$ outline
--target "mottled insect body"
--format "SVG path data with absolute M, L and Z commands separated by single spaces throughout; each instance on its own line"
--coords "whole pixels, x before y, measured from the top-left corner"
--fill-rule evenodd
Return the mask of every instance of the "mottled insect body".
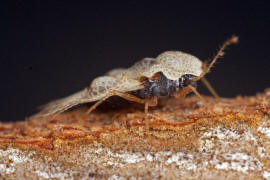
M 121 68 L 115 69 L 110 71 L 103 76 L 95 78 L 89 86 L 78 92 L 65 98 L 54 101 L 44 106 L 42 110 L 35 116 L 47 116 L 60 113 L 76 105 L 91 102 L 97 102 L 89 109 L 88 114 L 109 97 L 116 95 L 131 101 L 145 104 L 145 111 L 148 112 L 148 106 L 153 106 L 157 105 L 157 99 L 160 97 L 173 95 L 177 97 L 176 93 L 188 88 L 199 96 L 200 96 L 196 90 L 196 81 L 202 79 L 212 93 L 217 96 L 215 92 L 208 82 L 203 78 L 205 74 L 209 72 L 211 68 L 218 58 L 218 57 L 222 56 L 224 48 L 227 46 L 238 41 L 238 37 L 234 36 L 225 42 L 209 66 L 206 67 L 198 58 L 189 54 L 179 51 L 167 51 L 159 55 L 155 58 L 145 58 L 136 63 L 128 69 Z
M 155 75 L 157 76 L 154 80 L 152 79 L 146 79 L 144 85 L 145 87 L 141 89 L 131 92 L 133 94 L 143 99 L 148 99 L 152 97 L 152 96 L 156 96 L 157 98 L 164 97 L 168 97 L 172 95 L 172 93 L 176 92 L 183 89 L 189 85 L 191 85 L 196 88 L 197 83 L 196 82 L 192 82 L 192 80 L 195 76 L 194 75 L 186 74 L 181 77 L 181 78 L 174 80 L 169 79 L 164 75 L 161 72 Z

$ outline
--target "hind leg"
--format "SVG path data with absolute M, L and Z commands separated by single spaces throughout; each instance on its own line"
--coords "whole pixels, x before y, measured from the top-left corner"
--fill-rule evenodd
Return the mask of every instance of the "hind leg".
M 201 100 L 201 101 L 205 102 L 205 100 L 196 89 L 197 88 L 192 87 L 194 86 L 188 85 L 188 89 L 189 88 L 193 91 L 195 95 L 199 97 Z
M 178 99 L 185 98 L 187 94 L 189 94 L 192 90 L 189 88 L 184 88 L 184 89 L 177 91 L 173 92 L 172 96 Z
M 131 101 L 136 102 L 141 104 L 145 104 L 145 114 L 149 113 L 148 112 L 148 107 L 151 106 L 156 106 L 157 104 L 157 98 L 155 97 L 151 99 L 142 99 L 135 96 L 131 94 L 123 92 L 116 91 L 112 91 L 111 93 L 98 101 L 93 105 L 90 108 L 87 112 L 89 114 L 98 106 L 102 103 L 108 98 L 115 95 L 125 99 L 129 101 Z
M 196 89 L 197 88 L 192 87 L 194 86 L 188 85 L 187 88 L 185 88 L 179 91 L 173 93 L 172 95 L 177 98 L 185 98 L 187 94 L 190 94 L 188 93 L 192 92 L 197 96 L 203 101 L 205 101 L 205 100 Z
M 157 100 L 156 98 L 148 99 L 142 99 L 135 96 L 131 94 L 127 93 L 125 93 L 117 91 L 112 91 L 112 94 L 115 95 L 116 95 L 125 99 L 131 101 L 143 104 L 147 104 L 147 106 L 156 106 L 157 104 Z
M 155 117 L 153 116 L 155 115 L 150 115 L 148 114 L 149 106 L 157 106 L 158 102 L 157 97 L 155 96 L 150 99 L 142 99 L 128 93 L 116 92 L 114 92 L 114 95 L 117 95 L 127 100 L 143 104 L 145 105 L 144 109 L 145 115 L 144 119 L 146 120 L 147 128 L 148 130 L 149 128 L 149 116 Z
M 105 97 L 96 102 L 95 104 L 91 106 L 87 112 L 87 114 L 90 114 L 93 110 L 97 108 L 97 106 L 98 106 L 102 103 L 108 98 L 111 96 L 105 96 Z
M 150 116 L 156 118 L 154 119 L 158 119 L 158 117 L 154 116 L 156 115 L 150 114 L 148 113 L 149 103 L 150 103 L 154 106 L 156 106 L 158 103 L 157 97 L 156 96 L 152 98 L 147 100 L 147 103 L 146 101 L 144 110 L 145 114 L 145 117 L 144 117 L 146 125 L 147 130 L 149 130 L 149 126 L 150 118 L 149 120 Z
M 147 99 L 145 103 L 144 102 L 145 106 L 144 110 L 146 115 L 148 114 L 149 105 L 150 106 L 157 106 L 158 102 L 156 95 L 155 97 L 151 98 L 152 99 Z
M 203 83 L 211 93 L 216 99 L 220 99 L 220 98 L 214 89 L 211 85 L 209 81 L 204 77 L 201 79 Z

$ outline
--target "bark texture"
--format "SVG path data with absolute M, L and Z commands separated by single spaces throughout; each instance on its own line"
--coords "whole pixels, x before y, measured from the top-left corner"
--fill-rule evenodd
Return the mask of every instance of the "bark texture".
M 189 97 L 182 100 L 176 99 L 171 99 L 163 103 L 163 105 L 149 110 L 151 115 L 146 120 L 143 110 L 136 105 L 112 111 L 102 110 L 96 111 L 89 115 L 85 114 L 88 108 L 82 107 L 73 111 L 63 113 L 54 117 L 36 119 L 30 118 L 23 122 L 9 123 L 0 123 L 0 179 L 141 179 L 254 179 L 270 179 L 270 89 L 253 97 L 238 97 L 231 99 L 223 98 L 219 100 L 209 97 L 205 97 L 205 103 L 194 97 Z

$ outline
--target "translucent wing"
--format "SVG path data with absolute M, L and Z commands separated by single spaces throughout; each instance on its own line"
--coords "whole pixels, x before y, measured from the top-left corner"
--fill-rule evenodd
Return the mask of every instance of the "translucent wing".
M 139 81 L 139 79 L 130 78 L 129 76 L 125 75 L 119 80 L 115 89 L 116 91 L 125 92 L 136 91 L 134 90 L 142 89 L 144 87 L 142 83 L 142 82 Z
M 149 75 L 151 76 L 147 76 L 149 73 L 149 69 L 154 66 L 157 65 L 156 59 L 154 58 L 143 58 L 143 59 L 136 63 L 128 69 L 120 68 L 109 71 L 106 75 L 114 77 L 117 79 L 118 79 L 118 85 L 116 89 L 114 89 L 123 92 L 125 92 L 137 90 L 143 88 L 143 86 L 141 82 L 139 81 L 141 77 L 146 76 L 146 77 L 150 77 L 154 74 Z
M 158 59 L 152 58 L 145 58 L 140 61 L 136 63 L 131 67 L 128 69 L 128 73 L 129 77 L 133 78 L 134 79 L 139 79 L 142 77 L 146 77 L 151 78 L 154 74 L 158 72 L 162 72 L 166 71 L 166 69 L 156 60 Z M 168 70 L 168 71 L 172 71 L 170 70 Z
M 43 106 L 41 111 L 37 114 L 34 116 L 40 116 L 42 117 L 57 114 L 63 112 L 76 105 L 84 103 L 96 101 L 104 97 L 108 94 L 109 90 L 113 89 L 116 84 L 116 79 L 112 77 L 106 76 L 101 76 L 101 77 L 94 79 L 91 84 L 90 87 L 84 89 L 76 93 L 64 98 L 53 101 Z
M 41 106 L 41 111 L 37 114 L 33 116 L 39 117 L 43 117 L 52 115 L 57 114 L 63 112 L 72 107 L 79 104 L 84 103 L 89 101 L 89 98 L 88 89 L 86 88 L 82 90 L 67 97 L 53 101 L 45 105 Z
M 139 61 L 129 68 L 128 67 L 127 74 L 130 78 L 137 79 L 145 75 L 143 74 L 148 71 L 150 68 L 156 64 L 157 64 L 156 59 L 154 58 L 143 58 L 143 59 Z
M 139 61 L 129 68 L 125 69 L 126 68 L 120 68 L 114 69 L 105 74 L 113 77 L 114 77 L 119 80 L 126 77 L 128 79 L 132 81 L 133 80 L 131 79 L 136 80 L 140 79 L 143 76 L 150 77 L 154 74 L 152 73 L 151 69 L 156 69 L 159 64 L 155 58 L 143 58 L 143 59 Z M 160 68 L 156 71 L 156 72 L 160 71 Z M 150 70 L 151 72 L 149 72 Z M 154 72 L 155 70 L 153 71 Z
M 109 72 L 104 76 L 99 77 L 93 80 L 89 87 L 84 89 L 83 90 L 64 98 L 56 100 L 44 105 L 42 109 L 36 116 L 47 116 L 60 113 L 69 109 L 70 108 L 79 104 L 97 101 L 111 94 L 113 90 L 123 92 L 127 92 L 137 90 L 143 88 L 142 84 L 139 80 L 140 77 L 144 76 L 144 73 L 149 71 L 153 66 L 157 64 L 156 59 L 152 58 L 145 58 L 135 64 L 130 68 L 126 69 L 122 68 L 115 69 Z

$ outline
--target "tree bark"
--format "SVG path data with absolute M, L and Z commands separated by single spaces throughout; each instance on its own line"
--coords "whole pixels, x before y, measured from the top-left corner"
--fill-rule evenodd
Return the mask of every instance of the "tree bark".
M 183 99 L 171 99 L 164 102 L 162 106 L 149 109 L 150 115 L 146 117 L 142 109 L 137 105 L 114 110 L 97 110 L 89 115 L 85 114 L 88 109 L 84 107 L 52 117 L 31 119 L 25 121 L 12 123 L 0 123 L 0 179 L 7 179 L 110 179 L 132 178 L 137 179 L 259 179 L 270 179 L 270 89 L 253 97 L 222 98 L 218 100 L 210 97 L 205 97 L 205 103 L 195 97 L 190 97 Z

